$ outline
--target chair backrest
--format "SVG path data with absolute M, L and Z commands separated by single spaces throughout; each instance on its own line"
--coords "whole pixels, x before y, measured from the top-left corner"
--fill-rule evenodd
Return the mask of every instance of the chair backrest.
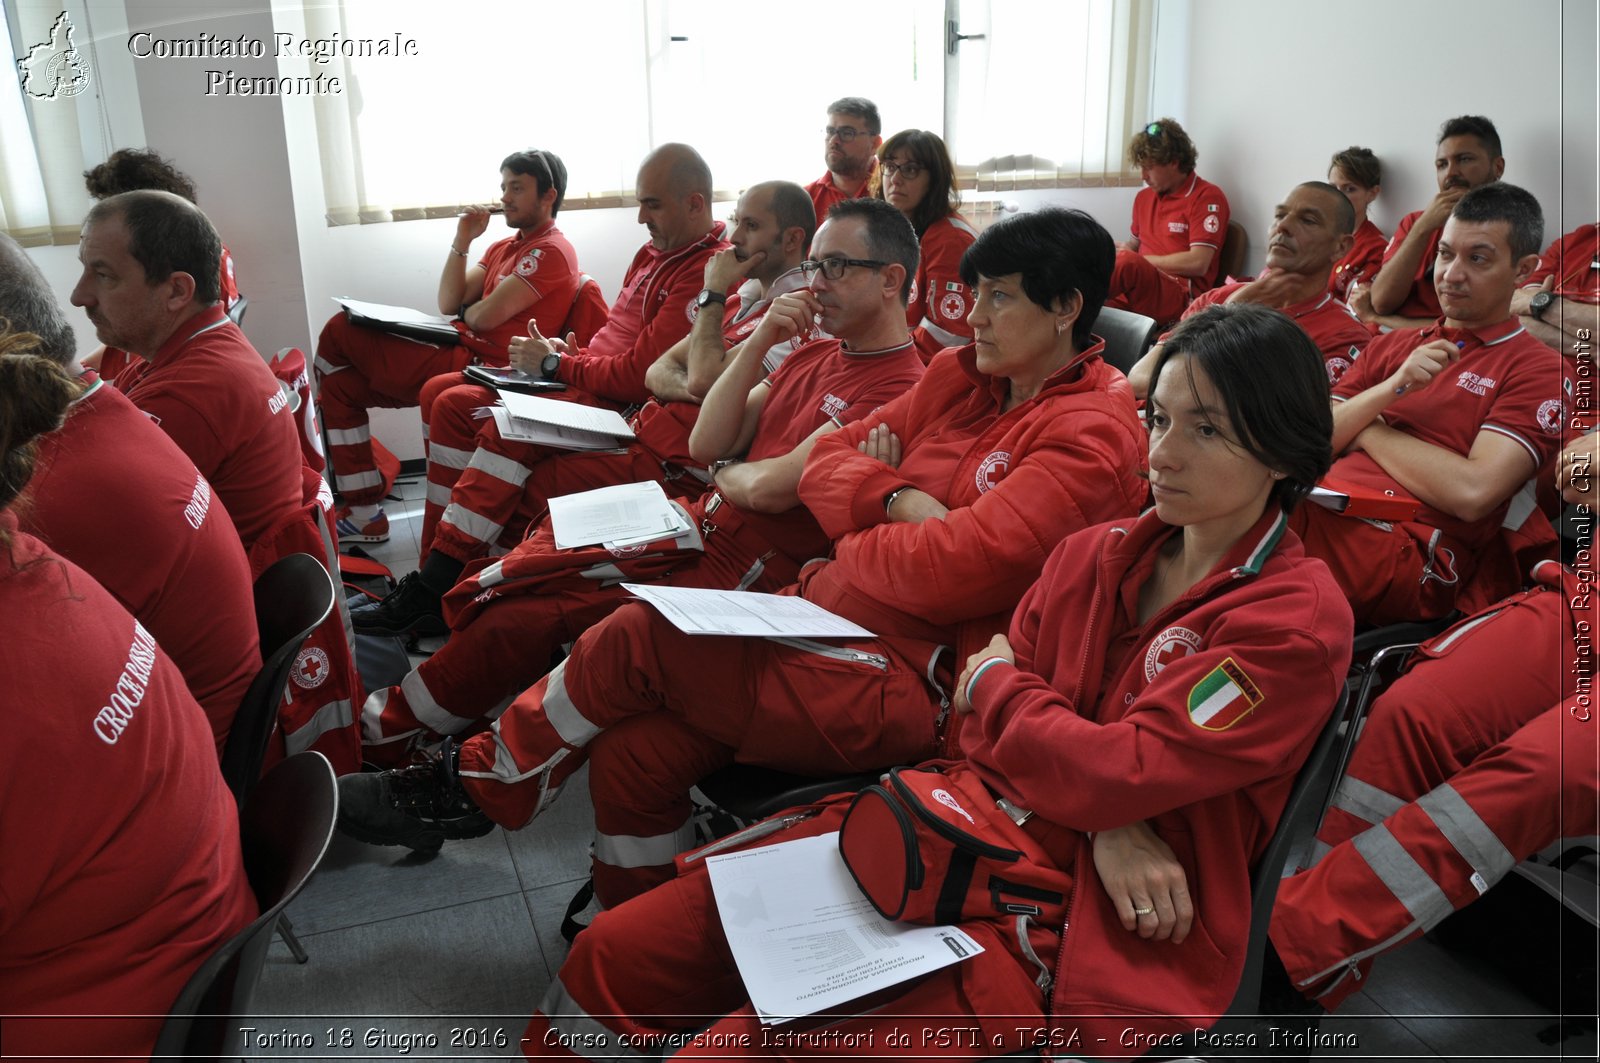
M 232 320 L 235 325 L 242 325 L 242 321 L 248 307 L 248 299 L 241 295 L 227 310 L 227 316 Z
M 274 928 L 285 906 L 296 896 L 322 860 L 332 836 L 337 811 L 337 790 L 332 767 L 320 753 L 309 751 L 285 759 L 264 776 L 241 811 L 240 833 L 245 869 L 260 910 L 260 916 L 224 944 L 194 972 L 173 1005 L 156 1042 L 153 1058 L 239 1058 L 244 1047 L 242 1017 L 247 1016 Z
M 1341 735 L 1351 703 L 1351 685 L 1347 682 L 1294 782 L 1277 825 L 1252 877 L 1251 924 L 1244 968 L 1236 995 L 1226 1014 L 1232 1016 L 1257 1014 L 1260 1010 L 1261 980 L 1270 919 L 1281 879 L 1290 854 L 1302 847 L 1318 827 L 1331 789 Z
M 309 554 L 299 553 L 282 557 L 260 574 L 254 585 L 255 608 L 263 664 L 246 693 L 235 716 L 221 762 L 223 777 L 239 804 L 243 805 L 260 774 L 268 743 L 295 659 L 307 637 L 329 614 L 335 603 L 333 582 L 320 562 Z
M 588 345 L 593 335 L 608 321 L 609 309 L 599 283 L 587 274 L 580 274 L 580 282 L 571 308 L 561 330 L 562 337 L 569 333 L 575 334 L 579 346 Z
M 1237 221 L 1230 221 L 1219 255 L 1219 267 L 1217 275 L 1217 285 L 1225 283 L 1230 276 L 1238 276 L 1242 272 L 1248 248 L 1248 237 L 1246 229 Z
M 1093 331 L 1105 341 L 1103 356 L 1106 362 L 1126 374 L 1154 344 L 1160 332 L 1159 323 L 1147 316 L 1111 307 L 1103 307 L 1097 316 Z

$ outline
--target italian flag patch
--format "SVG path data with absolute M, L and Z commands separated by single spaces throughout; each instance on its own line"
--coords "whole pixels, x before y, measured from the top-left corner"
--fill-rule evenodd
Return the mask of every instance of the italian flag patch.
M 1230 656 L 1192 687 L 1188 696 L 1187 707 L 1192 722 L 1201 728 L 1214 731 L 1226 731 L 1255 709 L 1264 700 L 1260 690 Z

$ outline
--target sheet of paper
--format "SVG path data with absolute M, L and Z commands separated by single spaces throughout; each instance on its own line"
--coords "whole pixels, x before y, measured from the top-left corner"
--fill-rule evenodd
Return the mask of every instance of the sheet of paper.
M 604 450 L 617 449 L 621 443 L 616 437 L 513 418 L 503 406 L 488 407 L 489 413 L 503 437 L 512 440 L 539 444 L 567 450 Z
M 660 484 L 653 480 L 605 487 L 548 499 L 549 517 L 556 547 L 568 549 L 621 539 L 646 542 L 686 530 L 688 526 L 677 509 L 670 504 Z
M 527 420 L 589 432 L 605 434 L 626 439 L 635 438 L 632 429 L 619 414 L 611 410 L 536 396 L 506 392 L 501 395 L 502 402 L 511 415 L 519 420 Z
M 749 996 L 763 1023 L 770 1024 L 820 1012 L 979 954 L 984 948 L 957 927 L 895 923 L 880 916 L 855 884 L 838 851 L 836 832 L 707 858 L 707 864 L 722 926 Z
M 655 607 L 684 633 L 766 637 L 840 637 L 873 638 L 874 633 L 800 597 L 749 592 L 623 583 L 623 587 Z
M 425 313 L 411 308 L 363 301 L 347 297 L 334 297 L 334 299 L 350 313 L 376 321 L 412 324 L 450 326 L 451 319 L 442 315 Z

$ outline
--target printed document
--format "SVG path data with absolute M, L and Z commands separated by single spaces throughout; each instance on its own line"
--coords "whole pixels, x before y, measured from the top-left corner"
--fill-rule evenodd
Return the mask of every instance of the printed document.
M 903 924 L 882 918 L 856 885 L 838 852 L 838 833 L 832 833 L 706 858 L 721 923 L 751 1001 L 763 1024 L 772 1024 L 834 1008 L 868 994 L 965 960 L 985 950 L 958 927 Z
M 762 637 L 827 637 L 874 638 L 874 633 L 800 597 L 748 592 L 642 584 L 622 583 L 622 587 L 653 606 L 684 633 Z

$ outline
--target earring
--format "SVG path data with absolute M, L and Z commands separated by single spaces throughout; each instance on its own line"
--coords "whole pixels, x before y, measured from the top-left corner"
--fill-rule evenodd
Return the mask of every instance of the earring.
M 1057 321 L 1056 332 L 1059 335 L 1063 334 L 1067 329 L 1066 323 Z
M 1270 470 L 1270 475 L 1273 480 L 1283 480 L 1287 474 L 1278 470 Z

